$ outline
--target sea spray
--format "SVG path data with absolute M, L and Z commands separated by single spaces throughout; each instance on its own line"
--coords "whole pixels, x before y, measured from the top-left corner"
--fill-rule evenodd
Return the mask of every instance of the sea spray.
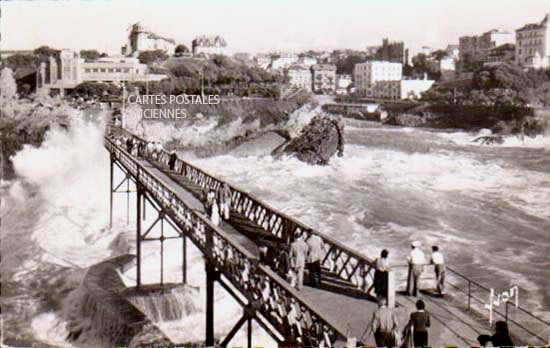
M 199 311 L 201 307 L 200 301 L 197 301 L 198 297 L 197 290 L 189 287 L 177 287 L 167 290 L 161 289 L 157 289 L 149 291 L 142 291 L 126 295 L 126 298 L 137 308 L 147 315 L 147 317 L 154 322 L 162 322 L 180 320 L 184 317 Z

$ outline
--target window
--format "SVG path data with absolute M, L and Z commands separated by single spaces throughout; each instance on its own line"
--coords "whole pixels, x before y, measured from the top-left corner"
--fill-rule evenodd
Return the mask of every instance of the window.
M 105 72 L 106 69 L 104 68 L 100 68 L 99 71 L 101 72 Z

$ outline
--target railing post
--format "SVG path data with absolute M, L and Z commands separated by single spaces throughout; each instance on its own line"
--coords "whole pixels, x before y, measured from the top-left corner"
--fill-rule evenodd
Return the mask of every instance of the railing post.
M 395 307 L 395 276 L 394 278 L 395 273 L 393 271 L 389 271 L 388 273 L 387 286 L 387 293 L 388 307 L 391 308 Z
M 505 321 L 507 325 L 508 323 L 508 303 L 510 302 L 506 301 L 505 304 Z
M 247 346 L 248 348 L 252 348 L 252 319 L 250 316 L 247 320 Z

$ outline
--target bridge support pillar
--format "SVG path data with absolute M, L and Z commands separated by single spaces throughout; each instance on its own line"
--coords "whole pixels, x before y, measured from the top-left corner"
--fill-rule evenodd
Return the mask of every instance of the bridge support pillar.
M 182 238 L 182 282 L 183 284 L 187 284 L 187 273 L 186 271 L 187 265 L 186 258 L 187 260 L 186 253 L 186 238 L 184 235 Z
M 136 199 L 137 216 L 136 219 L 136 278 L 136 287 L 140 288 L 141 282 L 141 220 L 142 202 L 143 190 L 140 184 L 136 182 L 136 192 L 137 190 Z
M 114 170 L 114 161 L 113 156 L 111 153 L 110 160 L 110 220 L 109 227 L 112 228 L 113 214 L 113 194 L 114 190 L 113 186 Z
M 206 270 L 206 336 L 205 345 L 208 347 L 213 347 L 215 343 L 214 340 L 214 282 L 216 277 L 216 273 L 215 268 L 210 261 L 206 260 L 205 262 Z
M 252 348 L 252 318 L 250 317 L 248 317 L 247 324 L 247 346 L 248 348 Z

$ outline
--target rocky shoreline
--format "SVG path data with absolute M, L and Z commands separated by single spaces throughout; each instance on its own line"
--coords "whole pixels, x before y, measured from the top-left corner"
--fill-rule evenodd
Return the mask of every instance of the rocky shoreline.
M 70 125 L 70 118 L 77 110 L 72 108 L 68 103 L 62 100 L 47 97 L 37 98 L 33 99 L 24 99 L 14 100 L 2 105 L 0 121 L 0 140 L 2 161 L 0 171 L 4 180 L 11 180 L 15 178 L 15 174 L 10 157 L 14 155 L 26 145 L 36 146 L 37 147 L 41 145 L 47 131 L 55 127 L 67 129 Z

